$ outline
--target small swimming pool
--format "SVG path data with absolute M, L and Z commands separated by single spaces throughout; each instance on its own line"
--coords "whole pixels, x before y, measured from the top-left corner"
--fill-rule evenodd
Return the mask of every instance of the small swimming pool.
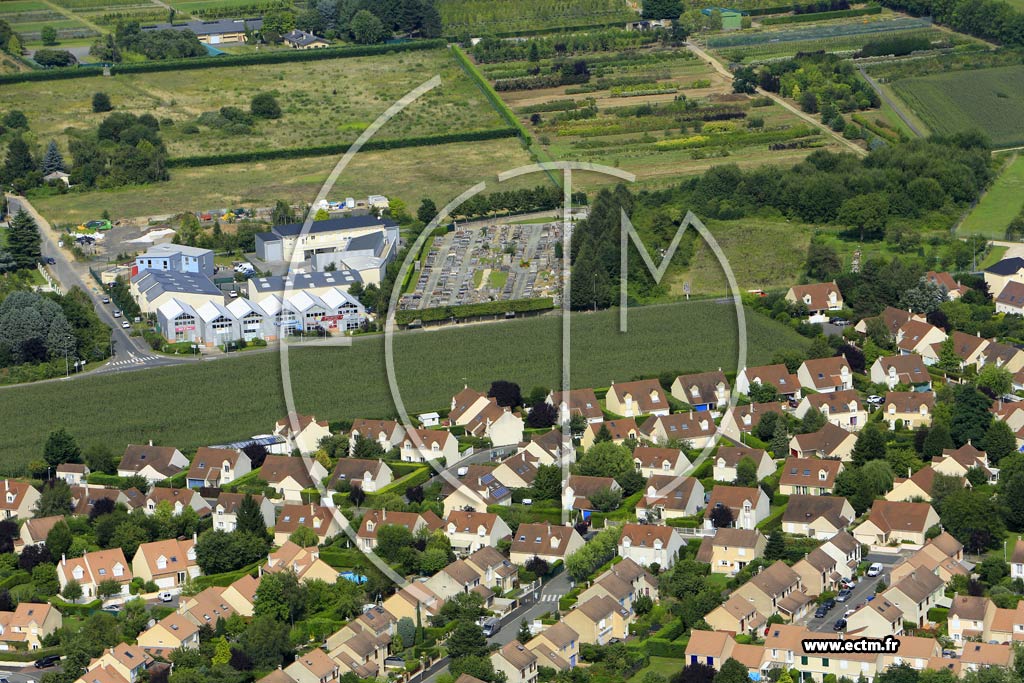
M 367 581 L 367 577 L 363 575 L 350 571 L 348 571 L 339 573 L 338 577 L 357 584 L 362 584 Z

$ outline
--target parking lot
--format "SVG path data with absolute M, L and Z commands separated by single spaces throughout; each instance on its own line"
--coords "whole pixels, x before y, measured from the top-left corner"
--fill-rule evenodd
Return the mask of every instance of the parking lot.
M 403 295 L 399 307 L 404 310 L 411 310 L 557 295 L 560 288 L 559 276 L 561 259 L 556 256 L 556 245 L 562 240 L 562 222 L 530 224 L 496 224 L 483 227 L 459 228 L 435 238 L 420 266 L 414 291 Z
M 845 602 L 839 602 L 829 611 L 825 617 L 815 617 L 813 609 L 807 618 L 805 616 L 804 624 L 810 631 L 823 632 L 831 632 L 836 621 L 844 617 L 847 612 L 853 610 L 867 602 L 869 597 L 875 596 L 875 589 L 879 581 L 884 581 L 888 584 L 889 572 L 892 567 L 903 559 L 901 555 L 869 554 L 865 559 L 870 562 L 877 562 L 883 565 L 883 570 L 881 574 L 875 577 L 861 577 L 853 588 L 849 597 Z

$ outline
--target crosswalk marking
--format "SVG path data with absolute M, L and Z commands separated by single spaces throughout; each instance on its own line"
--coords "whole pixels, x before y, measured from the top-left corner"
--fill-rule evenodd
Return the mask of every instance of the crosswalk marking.
M 108 362 L 105 367 L 121 367 L 129 365 L 137 365 L 146 363 L 150 361 L 159 360 L 159 357 L 150 355 L 146 356 L 135 356 L 133 354 L 131 358 L 117 361 Z
M 540 602 L 557 602 L 563 595 L 557 594 L 547 594 L 540 597 Z

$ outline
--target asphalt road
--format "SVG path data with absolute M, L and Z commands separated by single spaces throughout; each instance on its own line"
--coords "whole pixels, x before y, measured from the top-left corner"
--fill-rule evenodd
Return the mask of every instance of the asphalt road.
M 875 589 L 879 581 L 884 581 L 888 584 L 889 571 L 892 567 L 903 559 L 903 555 L 896 555 L 869 553 L 865 559 L 869 562 L 878 562 L 884 566 L 883 572 L 877 577 L 861 577 L 857 585 L 852 589 L 852 594 L 846 602 L 837 602 L 835 607 L 823 618 L 816 618 L 812 609 L 809 617 L 805 618 L 804 624 L 810 631 L 825 632 L 832 632 L 834 624 L 838 619 L 844 617 L 846 611 L 855 609 L 866 602 L 869 597 L 875 595 Z
M 541 587 L 539 591 L 523 596 L 518 607 L 502 620 L 500 630 L 487 641 L 502 646 L 517 638 L 522 619 L 531 621 L 550 611 L 558 611 L 558 600 L 569 591 L 571 584 L 568 575 L 563 571 Z M 433 664 L 422 679 L 414 679 L 416 683 L 434 683 L 438 677 L 448 669 L 448 659 L 444 658 Z
M 8 195 L 9 213 L 13 214 L 22 209 L 29 213 L 37 223 L 41 238 L 41 250 L 44 258 L 53 258 L 56 263 L 45 266 L 64 292 L 77 286 L 89 295 L 100 319 L 111 328 L 111 345 L 112 355 L 108 362 L 94 372 L 116 372 L 141 366 L 153 367 L 180 364 L 182 360 L 154 355 L 141 338 L 133 338 L 120 326 L 124 318 L 113 318 L 113 305 L 104 305 L 101 298 L 106 295 L 88 272 L 88 267 L 74 262 L 69 252 L 57 244 L 65 236 L 55 231 L 46 219 L 23 197 Z

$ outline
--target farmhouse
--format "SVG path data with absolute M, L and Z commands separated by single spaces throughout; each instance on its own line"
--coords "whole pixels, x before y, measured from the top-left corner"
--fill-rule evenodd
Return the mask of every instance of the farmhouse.
M 329 47 L 330 43 L 326 40 L 306 31 L 295 29 L 284 35 L 281 40 L 294 49 L 316 49 Z

